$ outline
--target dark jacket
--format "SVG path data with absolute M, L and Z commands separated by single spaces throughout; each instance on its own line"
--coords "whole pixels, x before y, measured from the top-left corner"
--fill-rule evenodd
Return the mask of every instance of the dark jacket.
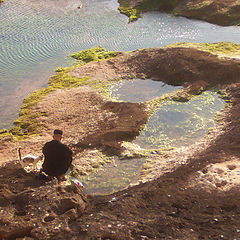
M 43 148 L 44 160 L 42 167 L 44 172 L 48 175 L 51 176 L 59 176 L 65 174 L 69 167 L 72 161 L 72 151 L 64 144 L 56 140 L 52 140 L 52 141 L 46 143 Z

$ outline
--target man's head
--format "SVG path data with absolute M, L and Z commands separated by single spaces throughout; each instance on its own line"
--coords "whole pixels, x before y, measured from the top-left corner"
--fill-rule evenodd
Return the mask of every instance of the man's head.
M 63 131 L 61 130 L 55 129 L 53 133 L 53 139 L 59 141 L 61 141 L 63 133 Z

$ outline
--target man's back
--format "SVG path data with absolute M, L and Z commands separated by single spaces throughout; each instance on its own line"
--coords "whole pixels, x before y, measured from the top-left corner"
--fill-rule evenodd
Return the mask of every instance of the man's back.
M 52 140 L 52 141 L 46 143 L 43 148 L 44 160 L 43 166 L 43 171 L 47 174 L 51 176 L 58 176 L 62 175 L 66 172 L 70 165 L 72 161 L 72 152 L 67 146 L 56 140 Z

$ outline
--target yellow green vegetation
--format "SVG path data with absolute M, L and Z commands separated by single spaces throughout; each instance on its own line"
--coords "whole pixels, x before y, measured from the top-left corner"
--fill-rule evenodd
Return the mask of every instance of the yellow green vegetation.
M 129 22 L 131 22 L 136 21 L 139 17 L 140 19 L 140 11 L 137 9 L 129 7 L 119 7 L 119 9 L 120 13 L 121 13 L 129 17 Z
M 100 47 L 95 47 L 97 48 L 93 48 L 86 50 L 81 51 L 74 53 L 71 55 L 69 56 L 77 60 L 81 63 L 87 63 L 93 61 L 105 60 L 109 58 L 117 56 L 120 52 L 112 51 L 106 51 L 104 48 Z
M 91 61 L 98 61 L 110 58 L 116 56 L 119 52 L 109 52 L 104 49 L 99 47 L 78 52 L 70 56 L 78 60 L 78 64 L 71 67 L 63 68 L 56 68 L 56 74 L 50 78 L 49 82 L 49 86 L 33 92 L 27 97 L 24 100 L 19 113 L 19 117 L 14 123 L 15 126 L 9 130 L 4 129 L 0 131 L 0 136 L 11 135 L 17 139 L 31 135 L 38 134 L 43 124 L 39 119 L 42 116 L 46 116 L 46 112 L 37 111 L 34 109 L 37 104 L 43 100 L 45 96 L 54 91 L 58 89 L 62 89 L 73 88 L 81 86 L 86 85 L 102 90 L 102 92 L 107 93 L 107 89 L 110 83 L 109 82 L 93 81 L 95 80 L 89 81 L 88 77 L 79 78 L 72 76 L 68 74 L 69 71 Z
M 181 97 L 181 95 L 185 95 L 188 97 L 184 98 L 187 102 L 188 101 L 194 96 L 186 93 L 185 92 L 184 88 L 179 90 L 171 92 L 173 93 L 164 94 L 164 95 L 153 99 L 146 102 L 146 107 L 150 113 L 154 113 L 159 107 L 162 104 L 168 101 L 172 101 L 184 102 L 183 99 L 183 97 Z
M 224 89 L 217 92 L 212 91 L 210 92 L 205 92 L 200 95 L 195 96 L 187 102 L 182 102 L 170 101 L 172 97 L 159 100 L 159 98 L 148 102 L 152 114 L 150 119 L 143 129 L 137 141 L 142 141 L 146 145 L 152 147 L 176 147 L 179 143 L 175 140 L 179 140 L 182 144 L 186 144 L 204 135 L 210 127 L 214 126 L 214 120 L 217 113 L 222 110 L 228 97 Z M 219 98 L 220 93 L 225 102 Z
M 120 13 L 121 13 L 129 17 L 129 22 L 131 22 L 136 21 L 139 17 L 140 19 L 140 11 L 137 9 L 131 6 L 131 4 L 130 0 L 119 0 L 120 6 L 118 9 L 119 9 Z
M 229 54 L 235 53 L 239 53 L 240 56 L 240 44 L 237 44 L 229 42 L 220 42 L 218 43 L 212 43 L 214 44 L 206 43 L 200 43 L 200 49 L 208 51 L 212 53 Z
M 180 43 L 172 44 L 165 47 L 192 47 L 200 50 L 209 52 L 215 54 L 224 55 L 228 55 L 229 57 L 234 56 L 240 56 L 240 44 L 237 44 L 229 42 L 210 43 L 191 43 L 184 42 Z

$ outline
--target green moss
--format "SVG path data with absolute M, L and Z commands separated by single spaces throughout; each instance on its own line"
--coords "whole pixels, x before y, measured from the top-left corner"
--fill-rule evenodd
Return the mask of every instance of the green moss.
M 221 42 L 217 43 L 201 43 L 200 46 L 203 50 L 206 50 L 213 53 L 220 53 L 229 54 L 234 53 L 240 50 L 240 45 L 238 44 L 233 43 L 229 42 Z
M 90 49 L 77 52 L 70 55 L 69 57 L 71 57 L 77 60 L 82 63 L 87 63 L 93 61 L 105 60 L 109 58 L 117 56 L 120 52 L 110 51 L 106 51 L 104 48 L 100 47 L 95 47 L 97 48 L 92 48 Z
M 219 54 L 228 55 L 230 56 L 234 54 L 235 56 L 236 54 L 240 55 L 240 44 L 233 43 L 229 42 L 208 43 L 194 43 L 180 42 L 182 43 L 177 43 L 166 46 L 167 47 L 190 47 L 195 48 L 200 50 L 209 52 L 215 54 Z
M 128 7 L 119 7 L 119 9 L 120 13 L 121 13 L 129 17 L 129 22 L 131 22 L 135 21 L 141 17 L 140 14 L 140 10 L 134 8 Z

